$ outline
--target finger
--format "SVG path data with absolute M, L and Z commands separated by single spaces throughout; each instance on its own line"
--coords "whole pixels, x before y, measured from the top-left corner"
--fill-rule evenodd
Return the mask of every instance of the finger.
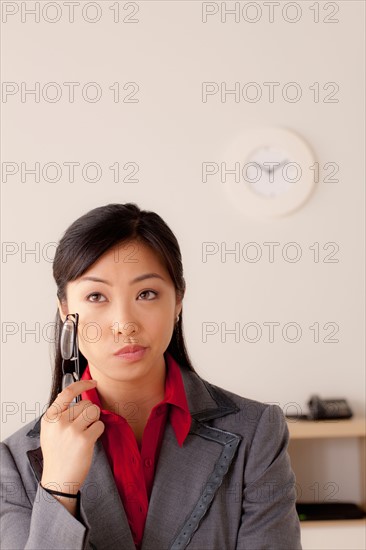
M 84 433 L 84 437 L 86 437 L 90 440 L 95 441 L 101 436 L 105 429 L 105 425 L 102 421 L 98 420 L 89 426 Z
M 73 407 L 68 407 L 60 416 L 66 419 L 70 422 L 72 422 L 82 413 L 85 408 L 93 404 L 93 402 L 89 400 L 82 400 L 77 403 L 75 403 Z
M 100 409 L 96 404 L 91 404 L 88 406 L 84 407 L 81 412 L 75 420 L 73 424 L 79 431 L 83 431 L 87 429 L 90 425 L 98 421 L 100 417 Z
M 94 380 L 83 380 L 72 383 L 61 391 L 50 407 L 46 416 L 50 419 L 58 416 L 62 413 L 67 410 L 70 404 L 75 397 L 83 392 L 91 389 L 96 387 L 97 382 Z

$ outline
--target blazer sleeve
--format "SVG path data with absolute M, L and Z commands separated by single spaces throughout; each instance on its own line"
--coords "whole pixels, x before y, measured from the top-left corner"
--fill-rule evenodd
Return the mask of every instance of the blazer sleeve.
M 51 549 L 64 550 L 68 549 L 79 550 L 89 550 L 88 535 L 90 528 L 86 518 L 80 502 L 80 520 L 76 518 L 54 497 L 46 491 L 38 484 L 33 504 L 31 503 L 28 493 L 34 490 L 34 483 L 29 487 L 25 487 L 22 479 L 9 448 L 4 442 L 0 442 L 1 493 L 0 528 L 1 547 L 7 550 L 32 550 Z
M 277 405 L 268 405 L 264 410 L 258 423 L 249 452 L 244 470 L 244 484 L 242 506 L 242 516 L 237 541 L 237 550 L 301 550 L 300 524 L 296 510 L 296 479 L 291 467 L 289 456 L 287 450 L 289 439 L 289 433 L 286 421 L 281 408 Z

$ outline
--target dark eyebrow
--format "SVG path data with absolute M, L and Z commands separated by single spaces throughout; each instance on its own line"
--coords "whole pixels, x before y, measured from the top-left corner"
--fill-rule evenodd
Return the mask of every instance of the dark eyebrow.
M 161 279 L 161 280 L 165 281 L 165 279 L 160 275 L 156 273 L 147 273 L 139 276 L 132 280 L 129 284 L 131 285 L 138 282 L 142 281 L 146 279 L 155 278 Z M 79 282 L 84 281 L 88 281 L 99 282 L 112 286 L 112 284 L 108 281 L 97 277 L 89 276 L 85 276 L 80 278 Z

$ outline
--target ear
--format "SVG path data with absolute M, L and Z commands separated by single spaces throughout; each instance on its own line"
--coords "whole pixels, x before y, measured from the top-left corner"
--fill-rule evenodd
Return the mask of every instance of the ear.
M 57 297 L 57 304 L 59 312 L 62 322 L 64 322 L 67 314 L 68 314 L 68 310 L 66 304 L 67 303 L 61 303 L 59 299 Z
M 177 298 L 176 303 L 175 313 L 175 317 L 181 313 L 182 307 L 182 299 Z

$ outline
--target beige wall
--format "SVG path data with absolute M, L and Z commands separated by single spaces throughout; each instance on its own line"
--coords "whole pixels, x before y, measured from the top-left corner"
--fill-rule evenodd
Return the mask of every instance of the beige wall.
M 34 7 L 34 2 L 3 2 L 3 82 L 10 83 L 3 101 L 2 157 L 7 169 L 17 171 L 2 182 L 2 236 L 7 252 L 2 261 L 2 400 L 6 418 L 2 425 L 2 438 L 39 415 L 47 400 L 51 378 L 50 347 L 45 338 L 46 324 L 53 321 L 56 303 L 51 261 L 55 244 L 71 221 L 91 208 L 111 202 L 135 202 L 142 208 L 157 211 L 175 232 L 182 249 L 187 289 L 184 305 L 184 321 L 188 348 L 197 371 L 208 380 L 242 395 L 264 401 L 279 403 L 285 410 L 290 402 L 304 409 L 311 392 L 326 397 L 346 396 L 357 413 L 364 413 L 364 122 L 364 2 L 353 1 L 330 3 L 338 8 L 337 14 L 319 2 L 319 22 L 315 24 L 310 2 L 297 2 L 303 12 L 297 23 L 287 23 L 281 11 L 285 3 L 275 10 L 273 23 L 269 22 L 269 8 L 259 1 L 263 16 L 255 24 L 228 16 L 226 23 L 220 21 L 220 11 L 202 22 L 202 2 L 153 2 L 121 3 L 120 23 L 113 23 L 113 2 L 99 2 L 100 20 L 94 23 L 87 22 L 98 15 L 95 5 L 75 7 L 74 23 L 69 23 L 70 13 L 62 1 L 44 10 L 45 2 L 40 3 L 40 22 L 24 10 Z M 229 142 L 244 130 L 257 126 L 285 126 L 305 137 L 321 165 L 334 161 L 339 167 L 338 183 L 320 182 L 310 199 L 298 212 L 266 223 L 249 217 L 229 202 L 222 183 L 217 180 L 204 184 L 201 179 L 202 161 L 220 162 Z M 263 98 L 256 103 L 213 96 L 204 103 L 201 98 L 202 81 L 228 84 L 254 82 L 261 86 Z M 202 341 L 202 326 L 206 321 L 228 326 L 257 322 L 264 331 L 258 343 L 236 342 L 231 334 L 223 344 L 219 334 Z M 223 263 L 218 254 L 202 262 L 202 243 L 208 241 L 229 248 L 256 241 L 264 252 L 260 262 L 235 261 L 230 254 Z M 295 264 L 284 260 L 280 252 L 271 264 L 265 242 L 280 242 L 279 251 L 289 242 L 299 243 L 303 258 Z M 287 82 L 297 82 L 303 95 L 297 103 L 286 102 L 278 92 L 270 103 L 265 82 L 280 82 L 279 91 Z M 114 182 L 110 166 L 119 162 L 123 177 L 133 169 L 123 170 L 125 163 L 138 164 L 137 182 Z M 114 102 L 110 86 L 119 81 L 122 98 L 137 88 L 122 89 L 125 83 L 138 83 L 137 102 Z M 292 321 L 301 326 L 302 338 L 296 343 L 285 342 L 281 334 L 282 327 Z M 62 174 L 58 182 L 45 181 L 41 171 L 50 161 L 59 164 Z M 323 263 L 323 246 L 330 241 L 338 244 L 337 263 Z M 338 83 L 337 103 L 325 103 L 323 86 L 330 82 Z M 339 325 L 338 344 L 322 341 L 330 331 L 322 328 L 328 321 Z M 89 82 L 97 82 L 103 96 L 96 103 L 84 100 L 80 89 L 92 100 L 94 88 L 84 86 Z M 22 81 L 28 90 L 39 83 L 41 92 L 38 104 L 30 94 L 21 98 Z M 87 181 L 95 176 L 92 166 L 83 178 L 82 166 L 96 162 L 102 174 L 98 182 Z M 39 183 L 21 168 L 29 168 L 40 162 L 41 174 Z M 273 343 L 269 342 L 267 322 L 281 323 Z M 309 246 L 320 242 L 321 260 L 315 263 Z M 73 103 L 69 102 L 67 82 L 78 82 Z M 62 93 L 58 102 L 51 102 L 55 89 L 46 85 L 55 81 Z M 319 81 L 321 98 L 317 103 L 309 87 Z M 72 183 L 66 163 L 79 162 Z M 313 323 L 320 323 L 320 342 L 314 342 Z M 207 9 L 220 9 L 220 3 L 211 3 Z M 324 23 L 325 15 L 339 22 Z M 35 326 L 38 340 L 28 332 Z M 296 13 L 289 8 L 288 19 Z M 35 255 L 24 252 L 35 248 Z M 53 24 L 46 20 L 61 18 Z

